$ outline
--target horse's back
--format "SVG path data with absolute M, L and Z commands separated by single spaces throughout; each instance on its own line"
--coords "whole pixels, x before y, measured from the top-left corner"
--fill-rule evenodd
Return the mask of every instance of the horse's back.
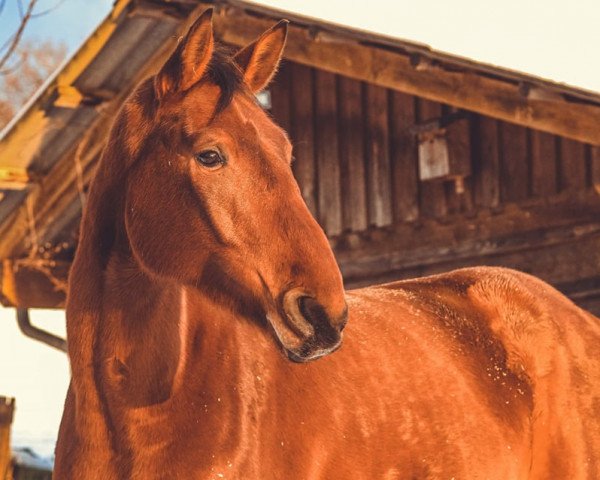
M 521 434 L 530 444 L 528 453 L 530 466 L 519 474 L 534 478 L 600 478 L 600 320 L 579 308 L 563 295 L 539 279 L 508 269 L 480 267 L 459 270 L 445 274 L 413 280 L 401 281 L 349 292 L 349 306 L 358 313 L 353 320 L 359 323 L 372 314 L 388 323 L 388 328 L 397 336 L 411 330 L 423 342 L 422 351 L 427 353 L 427 345 L 438 356 L 440 365 L 467 381 L 477 380 L 476 390 L 500 424 Z

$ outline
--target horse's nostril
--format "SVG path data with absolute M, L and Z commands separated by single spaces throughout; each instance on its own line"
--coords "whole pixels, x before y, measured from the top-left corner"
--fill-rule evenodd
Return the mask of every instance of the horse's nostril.
M 274 328 L 279 341 L 285 349 L 289 358 L 294 361 L 301 362 L 311 361 L 331 353 L 339 348 L 342 342 L 341 332 L 345 325 L 347 318 L 347 308 L 343 308 L 342 314 L 330 315 L 324 306 L 298 288 L 287 291 L 283 296 L 282 303 L 283 316 L 267 317 Z
M 324 312 L 322 308 L 312 297 L 307 296 L 303 296 L 298 299 L 298 303 L 299 309 L 303 317 L 315 328 L 319 322 L 319 316 L 324 315 Z
M 341 323 L 332 321 L 326 312 L 324 307 L 312 297 L 304 296 L 298 299 L 299 309 L 302 315 L 313 327 L 315 332 L 315 336 L 325 340 L 329 339 L 333 340 L 339 338 L 339 333 L 342 330 L 346 320 L 343 318 Z

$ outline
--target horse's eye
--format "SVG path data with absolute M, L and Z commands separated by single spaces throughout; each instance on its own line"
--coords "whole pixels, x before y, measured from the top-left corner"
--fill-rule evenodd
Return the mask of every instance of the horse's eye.
M 218 151 L 212 150 L 207 150 L 202 152 L 196 153 L 194 156 L 197 162 L 206 167 L 213 168 L 223 165 L 225 162 L 223 158 Z

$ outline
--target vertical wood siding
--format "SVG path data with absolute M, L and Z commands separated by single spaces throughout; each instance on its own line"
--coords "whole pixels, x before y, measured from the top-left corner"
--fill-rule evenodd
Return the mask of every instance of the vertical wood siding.
M 481 209 L 499 209 L 505 204 L 516 203 L 594 188 L 600 190 L 600 150 L 575 141 L 471 113 L 463 127 L 451 130 L 452 140 L 469 146 L 465 151 L 472 172 L 459 190 L 453 181 L 419 181 L 416 137 L 410 130 L 414 125 L 456 111 L 448 106 L 289 62 L 283 65 L 271 89 L 272 116 L 288 132 L 294 146 L 293 169 L 309 208 L 330 236 L 426 219 L 442 219 L 451 215 L 472 214 Z
M 392 166 L 392 206 L 394 213 L 394 221 L 398 223 L 415 221 L 419 216 L 419 189 L 417 155 L 417 145 L 415 136 L 409 133 L 409 128 L 414 124 L 415 114 L 415 97 L 399 92 L 391 92 L 390 107 L 390 154 Z
M 343 226 L 345 230 L 354 231 L 365 230 L 368 226 L 367 201 L 367 188 L 365 180 L 365 139 L 362 97 L 362 92 L 360 83 L 351 80 L 340 76 L 338 80 L 338 94 L 340 142 L 339 159 L 341 170 L 342 194 L 342 208 Z

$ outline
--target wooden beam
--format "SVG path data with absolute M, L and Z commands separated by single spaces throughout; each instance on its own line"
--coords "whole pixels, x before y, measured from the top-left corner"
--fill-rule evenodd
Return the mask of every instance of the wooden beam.
M 350 255 L 338 254 L 338 261 L 347 289 L 386 282 L 398 279 L 426 276 L 469 266 L 478 266 L 483 265 L 513 268 L 530 273 L 554 285 L 560 285 L 596 275 L 597 271 L 596 264 L 585 264 L 591 252 L 600 251 L 600 224 L 597 224 L 589 235 L 579 237 L 569 228 L 536 232 L 537 241 L 532 241 L 531 234 L 516 235 L 508 240 L 500 237 L 485 240 L 470 240 L 456 243 L 446 248 L 430 245 L 409 251 L 395 250 L 354 253 Z M 580 270 L 575 269 L 573 264 L 583 266 Z M 598 260 L 598 255 L 593 254 L 594 261 Z
M 419 226 L 399 225 L 390 231 L 381 231 L 379 235 L 363 235 L 358 243 L 355 239 L 351 247 L 341 239 L 335 252 L 347 286 L 353 287 L 397 279 L 426 275 L 471 265 L 497 265 L 515 268 L 531 273 L 553 284 L 560 284 L 598 275 L 597 266 L 600 262 L 600 205 L 590 194 L 585 202 L 577 204 L 569 200 L 546 205 L 541 202 L 532 202 L 524 208 L 513 206 L 493 215 L 482 214 L 474 218 L 457 216 L 451 224 L 432 221 L 424 222 Z
M 407 53 L 371 44 L 362 44 L 348 34 L 332 31 L 318 30 L 294 23 L 290 23 L 285 57 L 290 60 L 349 77 L 468 110 L 520 125 L 574 139 L 582 142 L 600 145 L 600 107 L 590 103 L 572 102 L 555 97 L 532 95 L 523 95 L 518 82 L 498 79 L 475 71 L 457 69 L 455 65 L 444 66 L 439 62 L 433 63 L 427 68 L 418 68 Z M 247 44 L 272 25 L 276 19 L 254 14 L 240 6 L 228 6 L 219 9 L 214 18 L 216 34 L 225 42 L 240 46 Z M 205 3 L 199 9 L 207 8 L 211 4 Z
M 375 274 L 371 264 L 369 268 L 370 274 L 348 278 L 345 282 L 346 288 L 351 289 L 398 280 L 437 274 L 459 268 L 484 265 L 514 268 L 536 276 L 551 284 L 577 304 L 595 315 L 600 317 L 600 277 L 591 268 L 586 268 L 584 272 L 575 272 L 573 268 L 569 268 L 569 263 L 574 261 L 579 265 L 583 264 L 589 252 L 600 249 L 600 234 L 587 238 L 581 238 L 571 242 L 553 244 L 549 241 L 544 245 L 532 245 L 523 249 L 504 249 L 497 245 L 483 253 L 471 256 L 453 255 L 436 255 L 441 251 L 433 252 L 428 262 L 427 255 L 418 259 L 424 263 L 419 265 L 415 263 L 397 263 L 394 268 L 388 265 Z M 340 262 L 343 271 L 344 263 Z

